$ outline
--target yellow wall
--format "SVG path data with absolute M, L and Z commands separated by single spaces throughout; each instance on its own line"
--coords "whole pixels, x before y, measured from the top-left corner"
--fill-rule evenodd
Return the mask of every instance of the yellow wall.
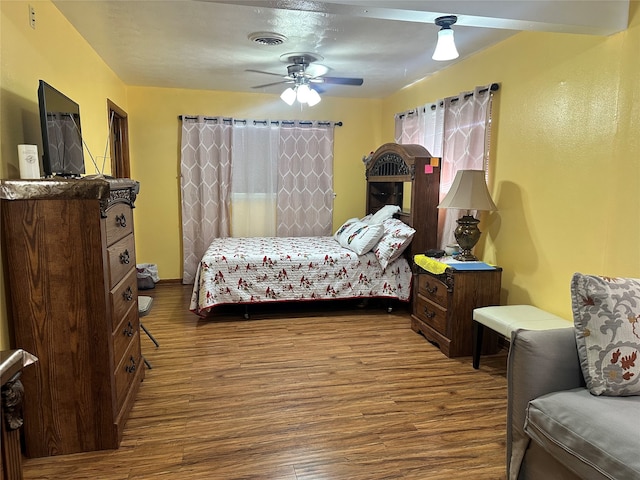
M 640 116 L 640 65 L 636 60 L 640 45 L 640 19 L 636 2 L 632 2 L 631 27 L 625 32 L 609 37 L 538 33 L 521 33 L 384 100 L 324 98 L 321 104 L 303 112 L 286 107 L 275 95 L 168 89 L 125 86 L 48 1 L 0 1 L 0 178 L 17 178 L 17 143 L 41 143 L 36 92 L 38 79 L 44 79 L 80 104 L 84 137 L 95 156 L 103 154 L 107 131 L 106 98 L 110 98 L 129 113 L 132 176 L 141 182 L 142 190 L 135 209 L 138 263 L 157 262 L 161 278 L 170 279 L 181 277 L 179 178 L 179 114 L 221 115 L 248 118 L 341 120 L 345 125 L 336 129 L 334 228 L 347 218 L 363 214 L 365 186 L 361 156 L 393 138 L 393 114 L 483 84 L 498 82 L 502 85 L 495 99 L 490 189 L 500 210 L 486 217 L 480 226 L 484 232 L 479 251 L 484 259 L 503 266 L 503 303 L 530 303 L 570 318 L 569 281 L 573 272 L 640 277 L 640 150 L 639 146 Z M 8 348 L 6 307 L 4 285 L 0 283 L 0 349 Z M 36 8 L 38 23 L 35 31 L 28 26 L 28 3 Z
M 334 189 L 337 194 L 334 205 L 334 230 L 347 218 L 364 215 L 365 206 L 365 191 L 363 155 L 376 148 L 380 144 L 381 100 L 353 99 L 325 97 L 319 105 L 302 110 L 288 106 L 276 95 L 138 87 L 130 87 L 129 92 L 129 127 L 132 162 L 132 177 L 141 182 L 141 193 L 136 203 L 135 217 L 138 263 L 157 263 L 160 278 L 177 280 L 182 274 L 181 218 L 179 192 L 180 126 L 179 115 L 204 115 L 259 119 L 309 119 L 342 121 L 344 126 L 335 128 L 334 161 Z
M 495 97 L 490 189 L 500 211 L 485 217 L 481 224 L 484 246 L 483 259 L 503 266 L 503 304 L 529 303 L 571 319 L 570 280 L 573 272 L 640 277 L 640 152 L 638 136 L 640 129 L 640 64 L 636 58 L 640 48 L 640 19 L 637 2 L 632 2 L 630 29 L 609 37 L 543 33 L 521 33 L 386 99 L 383 106 L 383 140 L 393 139 L 393 114 L 480 85 L 498 81 L 502 87 Z
M 17 144 L 38 144 L 41 155 L 42 147 L 37 96 L 38 80 L 43 79 L 78 103 L 81 111 L 83 137 L 94 156 L 103 155 L 108 132 L 106 98 L 110 99 L 123 108 L 127 108 L 126 87 L 70 25 L 50 1 L 0 1 L 0 178 L 19 178 Z M 0 275 L 0 350 L 9 348 L 4 278 Z M 32 5 L 36 9 L 37 27 L 34 31 L 29 25 L 28 5 Z M 87 173 L 95 173 L 91 161 L 86 158 Z

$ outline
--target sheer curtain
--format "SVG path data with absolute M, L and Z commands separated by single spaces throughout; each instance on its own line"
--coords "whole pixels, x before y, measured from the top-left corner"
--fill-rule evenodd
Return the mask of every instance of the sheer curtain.
M 278 124 L 267 121 L 262 122 L 235 122 L 232 132 L 233 158 L 232 175 L 232 211 L 231 232 L 234 237 L 276 236 L 276 202 L 278 182 L 278 157 L 280 137 L 280 128 Z
M 193 283 L 200 259 L 214 238 L 229 236 L 230 228 L 231 142 L 231 125 L 225 124 L 222 118 L 188 117 L 184 116 L 182 122 L 181 160 L 182 227 L 183 233 L 183 283 Z
M 278 164 L 278 174 L 279 182 L 277 198 L 277 236 L 321 236 L 330 235 L 332 230 L 333 186 L 333 157 L 334 123 L 294 122 L 282 125 L 280 131 L 280 152 Z
M 457 171 L 461 169 L 475 169 L 488 170 L 488 158 L 490 139 L 490 129 L 492 97 L 491 85 L 475 87 L 474 91 L 463 92 L 456 96 L 443 99 L 436 102 L 395 116 L 396 143 L 417 143 L 422 145 L 435 157 L 441 157 L 441 176 L 440 199 L 443 199 L 450 188 Z M 456 221 L 462 214 L 459 210 L 440 209 L 439 214 L 442 229 L 439 233 L 439 245 L 443 247 L 456 241 L 452 233 L 456 226 Z
M 444 122 L 444 101 L 439 101 L 395 116 L 395 142 L 402 144 L 418 144 L 424 146 L 433 157 L 442 157 Z

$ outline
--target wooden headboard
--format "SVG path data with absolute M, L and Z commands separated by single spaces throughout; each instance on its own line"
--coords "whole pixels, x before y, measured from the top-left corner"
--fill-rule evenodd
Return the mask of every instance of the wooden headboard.
M 416 230 L 409 251 L 410 258 L 417 253 L 422 253 L 429 249 L 437 248 L 438 232 L 438 212 L 440 180 L 440 165 L 439 158 L 434 158 L 423 146 L 415 144 L 404 145 L 393 143 L 388 143 L 381 146 L 371 155 L 366 166 L 367 194 L 366 209 L 368 213 L 373 213 L 385 205 L 391 204 L 400 206 L 402 210 L 398 217 Z M 406 206 L 405 197 L 409 192 L 404 191 L 407 186 L 410 191 L 410 200 Z

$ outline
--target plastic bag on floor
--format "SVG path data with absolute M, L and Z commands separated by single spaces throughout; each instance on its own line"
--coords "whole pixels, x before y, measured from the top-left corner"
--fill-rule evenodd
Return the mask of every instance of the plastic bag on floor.
M 155 283 L 159 282 L 158 269 L 156 264 L 145 263 L 147 264 L 136 264 L 137 274 L 137 282 L 139 290 L 151 289 L 155 288 Z

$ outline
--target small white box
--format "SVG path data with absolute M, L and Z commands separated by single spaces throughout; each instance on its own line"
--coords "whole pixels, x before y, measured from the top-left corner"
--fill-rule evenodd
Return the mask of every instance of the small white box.
M 38 179 L 41 177 L 37 145 L 20 144 L 18 147 L 20 177 L 23 179 Z

